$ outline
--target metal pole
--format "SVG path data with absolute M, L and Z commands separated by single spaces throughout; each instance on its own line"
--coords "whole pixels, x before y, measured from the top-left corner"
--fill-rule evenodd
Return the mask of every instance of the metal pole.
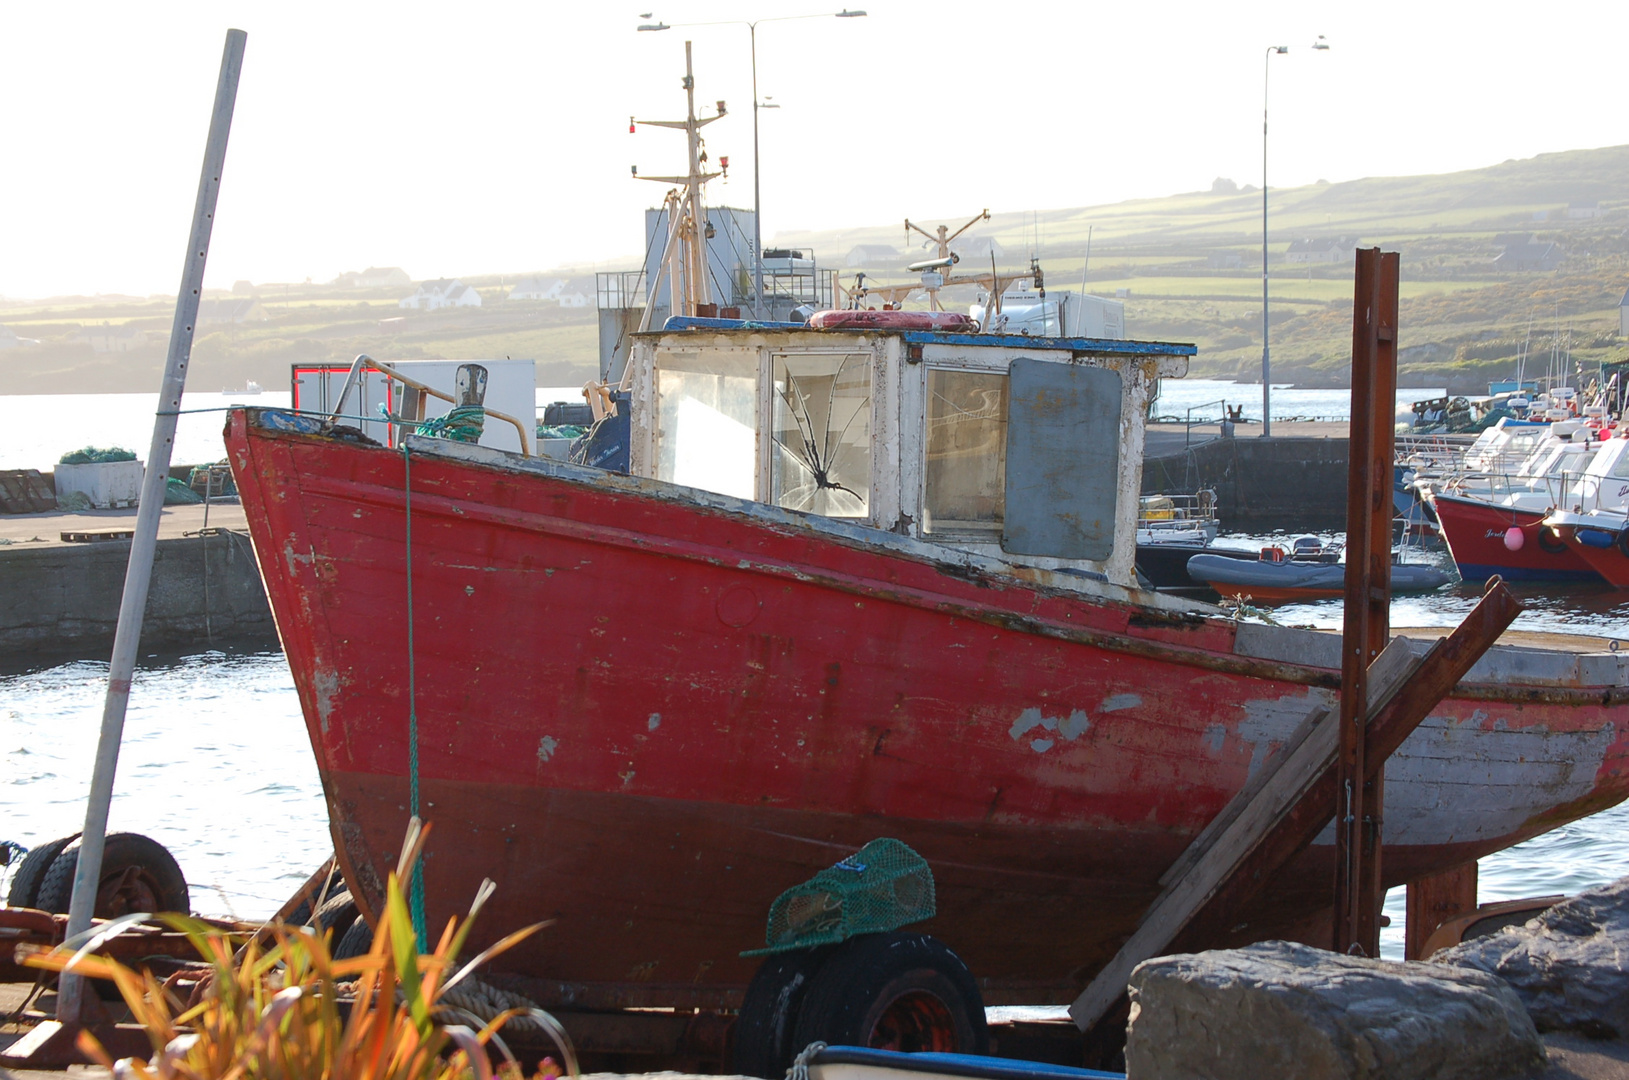
M 756 48 L 755 39 L 756 23 L 748 23 L 751 55 L 753 106 L 754 170 L 754 315 L 761 322 L 767 317 L 763 309 L 763 269 L 761 219 L 760 159 L 759 150 L 759 99 L 756 74 Z
M 109 808 L 156 545 L 158 528 L 198 309 L 213 222 L 247 35 L 233 28 L 227 32 L 193 220 L 144 478 L 111 659 L 107 693 L 70 904 L 68 937 L 85 931 L 91 923 L 100 877 Z M 66 974 L 60 980 L 57 1019 L 66 1022 L 81 1022 L 83 979 Z
M 1263 253 L 1262 286 L 1263 295 L 1262 310 L 1263 341 L 1262 360 L 1263 388 L 1263 406 L 1262 437 L 1271 435 L 1271 401 L 1270 378 L 1268 253 L 1268 190 L 1267 175 L 1268 153 L 1268 92 L 1271 55 L 1287 51 L 1284 46 L 1272 46 L 1267 49 L 1264 60 L 1263 156 L 1262 213 L 1262 249 Z

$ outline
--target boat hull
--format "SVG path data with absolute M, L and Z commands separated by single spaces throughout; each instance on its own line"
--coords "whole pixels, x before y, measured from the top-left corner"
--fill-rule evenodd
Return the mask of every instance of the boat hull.
M 1430 499 L 1444 539 L 1463 579 L 1476 582 L 1497 575 L 1511 581 L 1600 581 L 1599 575 L 1581 558 L 1573 546 L 1563 542 L 1542 526 L 1548 510 L 1535 511 L 1499 506 L 1480 500 L 1436 492 Z M 1524 540 L 1518 549 L 1512 551 L 1505 541 L 1507 530 L 1517 528 Z
M 980 978 L 989 1002 L 1067 1002 L 1134 927 L 1168 865 L 1313 706 L 1330 701 L 1338 641 L 1301 634 L 1281 651 L 1244 652 L 1239 624 L 1128 602 L 1111 586 L 1065 588 L 986 572 L 973 559 L 929 558 L 927 545 L 654 483 L 461 446 L 404 454 L 265 426 L 275 414 L 231 413 L 226 442 L 323 781 L 339 860 L 366 914 L 373 915 L 409 815 L 410 717 L 416 724 L 422 814 L 434 826 L 423 866 L 431 925 L 464 908 L 484 875 L 500 885 L 476 929 L 475 946 L 538 918 L 559 921 L 504 958 L 543 1002 L 588 1007 L 738 1005 L 773 897 L 878 835 L 900 838 L 926 856 L 938 882 L 939 914 L 922 928 L 950 942 Z M 1386 877 L 1393 884 L 1474 858 L 1624 798 L 1629 754 L 1618 690 L 1469 688 L 1446 702 L 1388 766 Z M 1319 938 L 1332 851 L 1325 836 L 1274 882 L 1234 936 Z M 1322 648 L 1326 667 L 1292 662 Z
M 1629 589 L 1629 543 L 1623 528 L 1604 529 L 1573 525 L 1557 526 L 1556 531 L 1575 553 L 1601 578 L 1616 589 Z

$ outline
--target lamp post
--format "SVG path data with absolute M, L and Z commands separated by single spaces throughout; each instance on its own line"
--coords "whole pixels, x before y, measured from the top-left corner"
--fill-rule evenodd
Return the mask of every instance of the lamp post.
M 1264 59 L 1263 155 L 1262 214 L 1262 242 L 1263 260 L 1262 277 L 1263 295 L 1262 310 L 1263 348 L 1262 353 L 1263 403 L 1262 438 L 1271 435 L 1271 417 L 1269 299 L 1268 242 L 1268 187 L 1267 176 L 1268 154 L 1268 93 L 1271 58 L 1275 55 L 1283 55 L 1289 51 L 1287 46 L 1267 46 Z M 1311 47 L 1315 51 L 1327 51 L 1330 47 L 1324 35 L 1319 35 Z
M 728 20 L 712 22 L 669 24 L 658 22 L 641 24 L 637 29 L 644 32 L 668 30 L 673 26 L 744 25 L 749 29 L 753 101 L 754 197 L 754 316 L 763 320 L 763 263 L 761 229 L 761 177 L 759 147 L 759 125 L 758 114 L 761 108 L 779 108 L 779 105 L 761 105 L 758 92 L 756 64 L 756 28 L 759 23 L 829 17 L 842 18 L 857 18 L 867 16 L 866 10 L 851 10 L 846 8 L 836 13 L 821 13 L 808 15 L 773 17 L 749 21 L 741 20 Z

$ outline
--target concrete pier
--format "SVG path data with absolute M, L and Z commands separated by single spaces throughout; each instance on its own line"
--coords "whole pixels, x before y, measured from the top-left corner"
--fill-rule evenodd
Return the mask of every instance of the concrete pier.
M 133 528 L 134 509 L 73 514 L 0 515 L 0 552 L 0 658 L 34 654 L 104 658 L 111 647 L 131 544 L 128 540 L 63 542 L 62 532 L 99 533 Z M 203 506 L 170 506 L 164 510 L 141 642 L 143 649 L 206 646 L 211 643 L 277 646 L 277 637 L 247 534 L 241 508 L 230 503 L 211 506 L 208 527 L 224 530 L 211 536 L 185 535 L 203 528 Z
M 1223 530 L 1249 531 L 1268 529 L 1344 529 L 1348 459 L 1347 425 L 1343 423 L 1274 423 L 1275 436 L 1260 438 L 1258 428 L 1240 425 L 1232 437 L 1221 437 L 1216 425 L 1194 426 L 1191 432 L 1182 425 L 1150 425 L 1146 444 L 1142 493 L 1189 493 L 1205 487 L 1217 491 L 1219 516 Z

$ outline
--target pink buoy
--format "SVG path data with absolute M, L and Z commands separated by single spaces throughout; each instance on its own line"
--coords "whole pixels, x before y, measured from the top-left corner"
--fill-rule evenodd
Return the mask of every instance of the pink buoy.
M 1503 542 L 1507 549 L 1513 552 L 1521 550 L 1525 542 L 1525 535 L 1519 527 L 1511 526 L 1504 534 Z

